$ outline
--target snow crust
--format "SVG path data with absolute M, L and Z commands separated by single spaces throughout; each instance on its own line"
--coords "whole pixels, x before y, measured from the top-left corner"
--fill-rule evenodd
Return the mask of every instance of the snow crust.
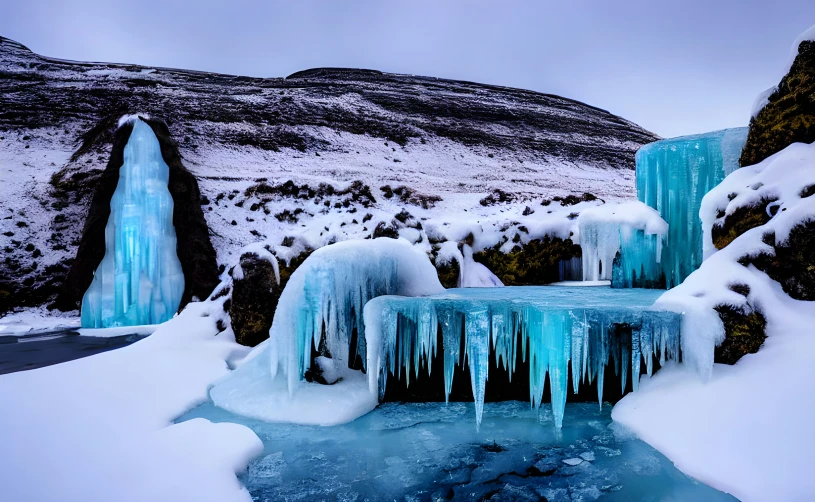
M 815 368 L 810 361 L 815 345 L 811 327 L 815 324 L 815 306 L 810 302 L 791 300 L 777 283 L 751 265 L 745 267 L 738 262 L 742 257 L 775 252 L 763 239 L 766 234 L 774 233 L 776 245 L 785 242 L 793 226 L 815 219 L 815 200 L 811 197 L 801 198 L 801 190 L 815 182 L 815 146 L 796 143 L 756 165 L 738 169 L 706 196 L 701 209 L 707 235 L 719 209 L 730 215 L 735 209 L 771 196 L 778 198 L 778 210 L 767 224 L 747 231 L 723 249 L 711 254 L 681 285 L 665 293 L 655 304 L 685 312 L 682 329 L 684 365 L 665 367 L 652 378 L 643 378 L 640 393 L 630 394 L 616 405 L 612 416 L 669 457 L 687 474 L 747 501 L 778 500 L 807 500 L 815 490 L 809 459 L 815 449 L 815 439 L 809 419 L 815 412 L 815 397 L 811 391 Z M 758 308 L 767 320 L 767 340 L 757 353 L 744 356 L 733 366 L 713 364 L 713 346 L 724 338 L 723 326 L 712 307 L 725 304 L 748 312 Z M 732 290 L 735 285 L 749 287 L 747 295 Z M 699 369 L 709 376 L 706 384 L 695 375 Z
M 179 316 L 160 326 L 152 336 L 120 349 L 48 367 L 0 376 L 0 444 L 3 450 L 0 460 L 0 481 L 4 499 L 18 501 L 126 501 L 165 500 L 250 501 L 250 496 L 235 476 L 262 450 L 262 443 L 252 431 L 244 426 L 226 423 L 214 424 L 203 418 L 173 425 L 175 418 L 206 399 L 209 383 L 228 372 L 227 361 L 246 351 L 227 337 L 216 334 L 213 318 L 222 307 L 217 302 L 191 303 Z

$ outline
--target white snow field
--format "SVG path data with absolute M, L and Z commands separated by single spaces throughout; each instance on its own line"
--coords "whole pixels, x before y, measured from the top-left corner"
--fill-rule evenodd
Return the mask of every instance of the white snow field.
M 678 287 L 664 294 L 658 301 L 688 311 L 712 310 L 713 305 L 757 306 L 767 319 L 767 339 L 758 353 L 745 356 L 733 366 L 714 364 L 705 383 L 688 364 L 666 366 L 650 379 L 644 376 L 638 393 L 629 394 L 615 406 L 612 416 L 671 459 L 685 473 L 745 501 L 787 500 L 811 500 L 815 490 L 812 457 L 815 447 L 811 418 L 815 413 L 815 395 L 812 391 L 815 373 L 812 355 L 815 351 L 815 305 L 811 302 L 793 300 L 768 276 L 751 265 L 745 267 L 737 262 L 741 257 L 773 252 L 773 248 L 762 242 L 763 235 L 774 232 L 776 245 L 786 241 L 794 225 L 815 219 L 815 200 L 811 197 L 801 198 L 802 189 L 815 183 L 815 145 L 794 144 L 754 166 L 739 169 L 706 196 L 701 213 L 708 234 L 718 209 L 726 208 L 726 213 L 767 196 L 777 197 L 778 210 L 768 224 L 748 230 L 719 252 L 707 248 L 708 259 Z M 697 323 L 694 339 L 683 340 L 696 354 L 709 353 L 712 361 L 712 344 L 724 335 L 718 316 L 712 315 L 710 323 Z M 749 286 L 746 297 L 729 289 L 733 285 Z M 697 357 L 696 365 L 707 365 Z M 692 331 L 683 326 L 683 335 Z
M 173 425 L 173 420 L 196 405 L 206 401 L 209 384 L 228 372 L 228 362 L 247 351 L 226 336 L 218 335 L 208 310 L 222 307 L 214 302 L 190 304 L 180 315 L 162 325 L 153 335 L 125 348 L 48 367 L 0 376 L 0 443 L 3 451 L 0 461 L 0 499 L 17 502 L 78 501 L 248 501 L 251 497 L 235 476 L 262 450 L 262 443 L 250 429 L 237 424 L 214 424 L 202 418 Z

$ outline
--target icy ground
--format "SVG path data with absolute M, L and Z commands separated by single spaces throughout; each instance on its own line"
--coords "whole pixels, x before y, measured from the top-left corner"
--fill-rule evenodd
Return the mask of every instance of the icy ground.
M 568 404 L 566 424 L 558 437 L 551 413 L 539 415 L 524 402 L 487 403 L 480 434 L 472 427 L 460 425 L 471 420 L 473 403 L 383 404 L 373 412 L 349 424 L 327 428 L 268 423 L 241 418 L 206 403 L 179 420 L 206 418 L 215 422 L 236 421 L 252 428 L 264 442 L 264 454 L 250 464 L 242 479 L 255 500 L 401 500 L 428 500 L 453 496 L 456 500 L 474 500 L 492 496 L 494 500 L 539 500 L 542 496 L 552 501 L 635 500 L 680 500 L 729 501 L 733 498 L 698 483 L 679 472 L 665 457 L 611 421 L 609 406 L 600 410 L 596 404 Z
M 208 303 L 194 303 L 179 316 L 159 327 L 153 335 L 128 347 L 48 367 L 0 376 L 0 446 L 0 483 L 3 501 L 131 501 L 164 500 L 231 501 L 250 500 L 235 474 L 263 449 L 259 440 L 248 428 L 233 424 L 214 424 L 202 419 L 174 425 L 172 420 L 206 399 L 209 384 L 226 373 L 232 360 L 246 353 L 244 348 L 217 334 Z

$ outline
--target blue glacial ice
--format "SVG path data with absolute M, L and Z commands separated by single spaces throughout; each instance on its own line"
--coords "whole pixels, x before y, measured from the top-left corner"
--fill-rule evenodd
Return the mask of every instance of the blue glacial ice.
M 630 373 L 636 391 L 643 360 L 650 375 L 653 370 L 653 354 L 663 363 L 668 359 L 679 359 L 681 314 L 657 309 L 651 306 L 661 294 L 660 290 L 545 286 L 539 287 L 471 288 L 449 290 L 445 293 L 424 297 L 381 296 L 366 303 L 364 317 L 367 342 L 367 371 L 371 392 L 384 393 L 387 377 L 409 380 L 418 376 L 421 365 L 428 365 L 438 351 L 443 351 L 445 394 L 450 395 L 455 365 L 468 364 L 475 403 L 476 425 L 481 424 L 486 382 L 489 376 L 489 351 L 494 349 L 496 362 L 512 374 L 518 351 L 529 363 L 530 401 L 535 408 L 540 407 L 547 377 L 551 391 L 554 422 L 557 427 L 562 427 L 570 369 L 572 376 L 572 390 L 576 393 L 580 384 L 597 382 L 598 400 L 602 403 L 604 373 L 608 364 L 612 363 L 624 390 Z M 437 326 L 441 327 L 443 346 L 437 347 Z
M 150 126 L 139 119 L 134 119 L 132 132 L 124 151 L 124 162 L 119 171 L 119 180 L 111 201 L 111 213 L 105 229 L 105 254 L 82 301 L 81 318 L 83 328 L 97 328 L 161 323 L 171 318 L 178 309 L 184 289 L 184 277 L 181 265 L 176 253 L 176 236 L 173 224 L 173 200 L 168 188 L 169 168 L 162 157 L 158 140 Z
M 662 245 L 669 225 L 662 219 L 657 211 L 641 202 L 633 201 L 614 204 L 606 204 L 583 210 L 578 218 L 579 239 L 582 251 L 582 272 L 584 281 L 614 280 L 614 275 L 620 276 L 615 259 L 621 252 L 627 274 L 636 277 L 655 270 L 661 258 Z M 614 287 L 633 287 L 618 282 Z
M 639 200 L 658 211 L 669 227 L 661 253 L 661 259 L 658 266 L 645 265 L 646 273 L 655 275 L 636 279 L 658 284 L 664 274 L 665 287 L 670 288 L 679 284 L 691 273 L 698 268 L 703 260 L 703 229 L 699 214 L 703 196 L 739 167 L 738 160 L 749 130 L 745 127 L 722 130 L 704 134 L 661 140 L 644 146 L 636 153 L 636 169 L 637 191 Z M 633 249 L 644 244 L 642 238 L 636 238 L 621 251 L 626 261 L 625 269 L 618 272 L 623 284 L 636 282 L 630 272 L 642 269 L 639 265 L 648 258 Z

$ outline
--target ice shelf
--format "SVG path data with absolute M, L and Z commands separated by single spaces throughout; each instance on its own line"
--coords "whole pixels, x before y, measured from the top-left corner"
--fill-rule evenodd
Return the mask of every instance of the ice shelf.
M 161 323 L 171 318 L 179 307 L 185 284 L 181 264 L 176 253 L 176 236 L 173 224 L 173 200 L 168 188 L 169 168 L 162 158 L 159 142 L 151 127 L 140 119 L 134 119 L 132 132 L 124 151 L 124 162 L 119 171 L 119 181 L 110 203 L 111 211 L 105 230 L 105 254 L 82 301 L 81 318 L 82 326 L 88 328 L 100 328 Z
M 636 153 L 636 170 L 637 192 L 639 200 L 656 209 L 669 226 L 659 265 L 651 268 L 645 267 L 646 277 L 637 277 L 643 284 L 664 282 L 663 286 L 669 288 L 679 284 L 703 262 L 703 232 L 699 213 L 703 197 L 729 174 L 739 167 L 738 160 L 747 137 L 748 127 L 716 131 L 704 134 L 667 139 L 645 145 Z M 621 272 L 621 277 L 628 275 L 623 281 L 636 282 L 630 275 L 630 270 L 640 270 L 644 255 L 632 249 L 649 244 L 637 236 L 621 252 L 628 268 Z
M 521 287 L 452 289 L 442 294 L 425 297 L 380 296 L 366 303 L 364 315 L 367 344 L 367 372 L 371 392 L 384 393 L 388 375 L 409 381 L 412 375 L 418 376 L 420 365 L 429 365 L 437 351 L 443 351 L 445 394 L 450 395 L 455 365 L 469 364 L 476 414 L 476 423 L 480 424 L 484 403 L 485 388 L 489 372 L 489 351 L 494 349 L 496 363 L 504 367 L 512 376 L 518 350 L 529 365 L 530 401 L 534 407 L 540 407 L 547 375 L 551 391 L 553 413 L 557 427 L 562 425 L 568 387 L 568 375 L 571 368 L 573 392 L 583 383 L 597 381 L 598 399 L 602 404 L 604 373 L 608 364 L 612 362 L 625 390 L 630 371 L 633 387 L 636 391 L 643 361 L 650 376 L 653 369 L 653 354 L 661 361 L 679 358 L 681 314 L 651 307 L 663 291 L 640 289 L 613 289 L 606 287 Z M 437 347 L 437 329 L 440 325 L 444 346 Z

